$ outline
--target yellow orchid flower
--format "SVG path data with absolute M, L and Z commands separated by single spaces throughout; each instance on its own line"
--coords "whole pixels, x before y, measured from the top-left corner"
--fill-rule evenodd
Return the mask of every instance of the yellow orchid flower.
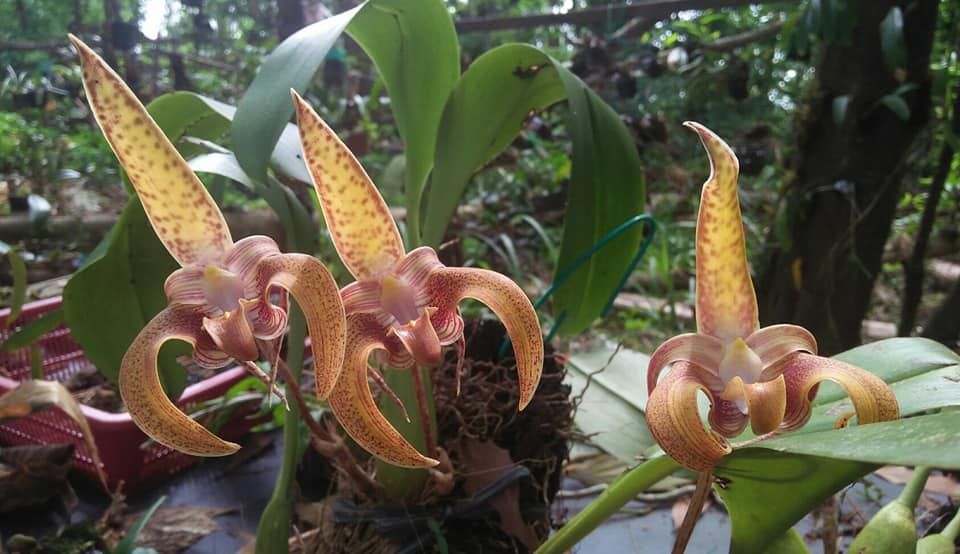
M 760 328 L 756 298 L 747 263 L 743 228 L 737 192 L 739 162 L 730 147 L 712 132 L 698 123 L 686 122 L 698 134 L 711 160 L 711 174 L 703 187 L 696 231 L 696 312 L 697 332 L 673 337 L 662 344 L 650 358 L 647 377 L 649 396 L 646 414 L 650 430 L 665 452 L 679 463 L 694 471 L 707 471 L 732 449 L 727 439 L 741 434 L 748 421 L 756 435 L 793 430 L 803 426 L 811 415 L 811 403 L 822 380 L 832 380 L 841 385 L 852 400 L 860 425 L 899 418 L 899 408 L 893 393 L 883 381 L 867 371 L 835 359 L 817 356 L 817 344 L 812 334 L 800 326 L 783 324 Z M 697 410 L 697 391 L 705 392 L 712 401 L 708 419 L 710 429 L 705 429 Z M 670 365 L 671 371 L 658 383 L 660 372 Z
M 330 408 L 352 438 L 370 453 L 397 466 L 420 467 L 436 465 L 438 461 L 423 455 L 408 443 L 378 410 L 368 385 L 368 356 L 375 350 L 381 351 L 381 361 L 394 368 L 436 367 L 442 360 L 442 347 L 457 343 L 462 363 L 464 323 L 457 304 L 466 297 L 482 301 L 502 320 L 513 343 L 519 376 L 521 410 L 530 402 L 540 378 L 543 361 L 543 342 L 538 318 L 527 296 L 513 281 L 498 273 L 482 269 L 445 267 L 431 247 L 421 247 L 407 253 L 385 201 L 351 152 L 303 99 L 293 92 L 304 157 L 311 175 L 337 252 L 356 281 L 341 289 L 348 322 L 345 370 L 329 398 Z
M 344 312 L 336 282 L 322 263 L 308 255 L 281 252 L 272 238 L 252 235 L 235 243 L 222 215 L 209 193 L 127 85 L 92 49 L 71 34 L 70 38 L 80 54 L 84 86 L 92 111 L 131 182 L 159 239 L 182 268 L 171 274 L 164 284 L 169 305 L 147 324 L 132 343 L 122 360 L 119 375 L 119 390 L 132 419 L 147 435 L 164 445 L 192 455 L 219 456 L 234 453 L 239 445 L 221 440 L 178 409 L 165 395 L 158 376 L 157 353 L 165 341 L 179 339 L 192 344 L 194 360 L 203 367 L 220 368 L 234 359 L 243 363 L 258 359 L 261 344 L 272 358 L 287 322 L 287 294 L 292 295 L 304 311 L 312 343 L 318 395 L 325 398 L 333 388 L 342 366 L 346 331 Z M 279 306 L 270 301 L 273 292 L 281 293 Z

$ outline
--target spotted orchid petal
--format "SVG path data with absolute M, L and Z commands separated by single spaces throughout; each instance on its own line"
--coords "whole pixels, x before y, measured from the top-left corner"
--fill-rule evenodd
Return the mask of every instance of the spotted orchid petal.
M 720 340 L 708 335 L 689 333 L 670 338 L 659 346 L 652 355 L 648 364 L 647 381 L 648 391 L 653 391 L 662 370 L 675 362 L 682 361 L 690 362 L 703 368 L 708 372 L 713 371 L 719 366 L 724 354 L 724 345 Z M 718 375 L 714 382 L 706 384 L 713 390 L 723 389 Z
M 683 124 L 697 132 L 710 159 L 711 174 L 703 186 L 696 231 L 696 316 L 698 332 L 719 338 L 725 342 L 737 337 L 747 337 L 759 328 L 757 302 L 746 258 L 745 240 L 737 190 L 739 163 L 731 148 L 710 130 L 694 121 Z
M 376 277 L 390 268 L 405 255 L 400 234 L 387 205 L 365 171 L 350 151 L 318 115 L 295 91 L 291 91 L 295 105 L 304 158 L 319 196 L 322 211 L 336 250 L 349 271 L 358 281 Z
M 368 380 L 368 358 L 373 350 L 386 348 L 381 340 L 382 328 L 375 318 L 365 314 L 356 314 L 347 317 L 347 334 L 344 365 L 345 369 L 332 391 L 328 400 L 334 415 L 351 437 L 363 448 L 375 456 L 395 465 L 403 467 L 432 467 L 438 464 L 437 460 L 423 456 L 399 433 L 381 413 L 372 395 Z
M 198 336 L 204 334 L 201 329 L 204 313 L 198 306 L 174 305 L 160 312 L 142 329 L 129 348 L 122 361 L 119 376 L 119 387 L 122 399 L 136 425 L 158 443 L 188 454 L 199 456 L 222 456 L 232 454 L 240 448 L 237 444 L 221 440 L 177 408 L 167 397 L 162 388 L 157 369 L 157 355 L 162 345 L 169 340 L 179 339 L 196 346 Z
M 288 253 L 269 257 L 259 262 L 257 269 L 258 288 L 264 293 L 258 305 L 269 306 L 269 292 L 273 286 L 283 287 L 294 298 L 304 314 L 311 340 L 317 396 L 322 399 L 330 394 L 340 374 L 344 359 L 345 340 L 347 332 L 344 310 L 335 280 L 325 266 L 315 258 L 304 254 Z
M 761 375 L 761 380 L 768 380 L 776 377 L 776 364 L 783 358 L 795 352 L 806 352 L 812 354 L 817 354 L 817 344 L 813 334 L 801 326 L 786 324 L 767 326 L 757 331 L 745 339 L 746 344 L 760 359 L 764 369 Z
M 200 181 L 122 79 L 90 48 L 74 35 L 69 38 L 80 53 L 84 86 L 91 108 L 110 146 L 124 168 L 158 237 L 176 261 L 183 266 L 218 261 L 233 243 L 229 230 L 217 206 Z
M 532 304 L 520 287 L 508 278 L 496 272 L 474 268 L 445 268 L 432 272 L 427 287 L 439 313 L 455 311 L 462 298 L 474 298 L 489 307 L 505 326 L 512 342 L 518 371 L 520 395 L 519 408 L 524 409 L 531 400 L 540 380 L 543 362 L 544 350 L 540 324 Z
M 800 428 L 809 420 L 811 413 L 811 402 L 816 395 L 819 383 L 825 380 L 834 381 L 845 390 L 854 407 L 859 425 L 892 420 L 900 417 L 899 405 L 889 386 L 880 378 L 865 370 L 834 358 L 827 358 L 804 353 L 796 353 L 782 360 L 778 368 L 786 382 L 786 411 L 782 428 L 786 431 Z
M 428 308 L 416 319 L 404 324 L 394 326 L 388 331 L 396 336 L 418 364 L 427 367 L 435 367 L 439 365 L 443 357 L 441 342 L 430 318 L 438 310 L 435 308 Z
M 702 370 L 687 362 L 680 361 L 674 364 L 671 370 L 651 393 L 647 403 L 646 417 L 651 433 L 666 453 L 680 464 L 695 471 L 708 471 L 717 461 L 731 451 L 728 441 L 714 430 L 705 428 L 700 418 L 697 405 L 697 394 L 701 391 L 711 396 L 711 391 L 702 383 Z

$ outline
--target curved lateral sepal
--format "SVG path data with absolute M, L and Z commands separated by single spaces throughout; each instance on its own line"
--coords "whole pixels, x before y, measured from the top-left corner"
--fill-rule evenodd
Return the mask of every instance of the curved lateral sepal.
M 136 425 L 158 443 L 191 455 L 208 457 L 234 454 L 240 445 L 222 440 L 185 414 L 168 399 L 161 385 L 157 365 L 157 355 L 162 345 L 169 340 L 183 340 L 195 346 L 199 335 L 202 331 L 203 312 L 196 306 L 174 305 L 158 313 L 141 331 L 133 342 L 122 360 L 119 375 L 119 388 L 122 399 Z

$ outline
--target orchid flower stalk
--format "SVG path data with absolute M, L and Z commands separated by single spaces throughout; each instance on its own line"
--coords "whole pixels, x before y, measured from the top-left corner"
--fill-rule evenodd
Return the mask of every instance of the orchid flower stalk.
M 817 356 L 817 344 L 812 334 L 800 326 L 784 324 L 759 328 L 757 302 L 746 257 L 745 240 L 737 191 L 739 163 L 731 148 L 708 128 L 688 121 L 685 125 L 698 134 L 711 162 L 711 173 L 703 187 L 696 231 L 696 312 L 697 332 L 673 337 L 662 344 L 650 358 L 647 377 L 649 396 L 646 415 L 651 432 L 666 453 L 684 466 L 695 471 L 709 471 L 720 458 L 732 451 L 728 439 L 739 435 L 749 422 L 756 436 L 793 430 L 803 426 L 811 416 L 811 403 L 822 380 L 832 380 L 843 387 L 852 401 L 859 425 L 899 418 L 899 407 L 891 390 L 882 380 L 867 371 L 835 359 Z M 697 393 L 703 391 L 712 401 L 706 429 L 697 410 Z M 662 381 L 657 381 L 663 369 L 672 368 Z
M 215 201 L 127 85 L 92 49 L 71 34 L 70 38 L 80 54 L 84 86 L 94 115 L 129 178 L 160 241 L 182 267 L 170 275 L 164 286 L 169 305 L 144 326 L 122 359 L 119 376 L 119 390 L 132 419 L 152 439 L 174 449 L 197 456 L 219 456 L 234 453 L 239 445 L 221 440 L 177 408 L 165 395 L 158 376 L 157 353 L 166 340 L 179 339 L 192 344 L 194 361 L 207 368 L 220 368 L 232 361 L 255 362 L 263 351 L 274 363 L 287 325 L 287 294 L 293 296 L 303 310 L 311 337 L 318 396 L 325 397 L 332 391 L 342 367 L 346 330 L 343 306 L 335 280 L 323 264 L 309 255 L 282 252 L 272 238 L 254 235 L 235 242 Z
M 461 300 L 469 297 L 483 302 L 502 320 L 512 340 L 519 377 L 521 411 L 530 402 L 541 376 L 544 351 L 540 323 L 529 299 L 515 282 L 496 272 L 474 268 L 445 267 L 431 247 L 421 247 L 406 253 L 397 227 L 382 196 L 348 148 L 305 101 L 293 91 L 304 157 L 317 191 L 322 211 L 338 254 L 356 280 L 341 289 L 348 325 L 344 371 L 329 398 L 330 408 L 352 438 L 372 454 L 395 465 L 405 467 L 426 467 L 436 465 L 437 461 L 417 451 L 379 411 L 368 385 L 368 358 L 374 350 L 383 364 L 395 368 L 437 367 L 443 360 L 443 347 L 456 344 L 459 356 L 458 373 L 463 360 L 464 324 L 458 305 Z

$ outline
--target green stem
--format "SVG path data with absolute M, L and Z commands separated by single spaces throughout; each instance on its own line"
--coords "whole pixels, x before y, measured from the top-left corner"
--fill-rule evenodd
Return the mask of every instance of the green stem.
M 300 413 L 296 403 L 291 403 L 285 418 L 283 428 L 283 455 L 279 472 L 272 496 L 261 516 L 257 530 L 255 553 L 260 554 L 267 554 L 287 551 L 291 520 L 291 509 L 295 480 L 295 474 L 299 456 L 300 436 Z M 306 323 L 302 312 L 297 305 L 291 304 L 289 315 L 289 330 L 286 361 L 289 368 L 303 368 L 304 343 L 306 335 Z M 296 387 L 299 383 L 289 382 L 287 387 Z M 294 370 L 293 374 L 298 376 L 300 371 Z
M 535 554 L 559 554 L 568 550 L 606 520 L 613 516 L 625 505 L 640 493 L 680 468 L 679 464 L 667 456 L 662 456 L 649 460 L 630 470 L 609 486 L 599 497 L 589 504 L 568 522 L 555 534 L 539 547 Z
M 918 501 L 924 489 L 925 485 L 932 470 L 932 467 L 926 466 L 917 466 L 912 476 L 898 497 L 897 501 L 906 506 L 912 510 L 916 507 Z
M 960 509 L 958 511 L 948 525 L 942 530 L 940 534 L 954 544 L 960 534 Z

